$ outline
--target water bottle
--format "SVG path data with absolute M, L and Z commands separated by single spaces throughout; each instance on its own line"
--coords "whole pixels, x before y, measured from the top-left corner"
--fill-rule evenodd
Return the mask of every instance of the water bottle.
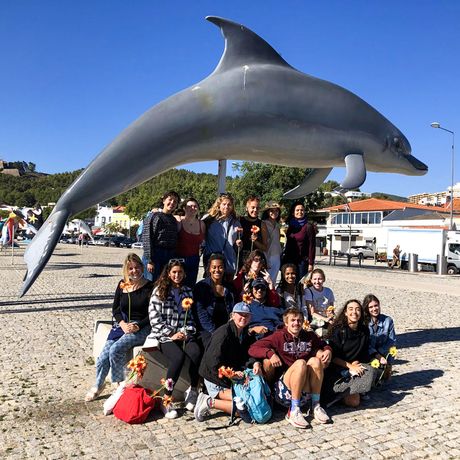
M 235 404 L 239 414 L 242 420 L 246 423 L 252 423 L 252 419 L 242 399 L 242 398 L 237 396 L 234 399 Z

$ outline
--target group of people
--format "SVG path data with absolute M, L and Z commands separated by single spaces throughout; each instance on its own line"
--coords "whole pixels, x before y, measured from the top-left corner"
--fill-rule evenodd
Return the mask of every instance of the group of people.
M 316 243 L 316 230 L 313 224 L 307 221 L 304 204 L 300 202 L 294 203 L 289 213 L 284 252 L 280 240 L 280 229 L 281 207 L 276 201 L 269 201 L 264 208 L 260 218 L 260 198 L 250 195 L 245 202 L 246 215 L 236 217 L 234 198 L 226 193 L 219 196 L 204 217 L 200 219 L 200 207 L 198 202 L 193 196 L 182 201 L 183 216 L 175 215 L 181 199 L 176 191 L 167 191 L 162 198 L 162 206 L 159 210 L 155 208 L 147 215 L 143 222 L 142 239 L 144 254 L 145 277 L 153 282 L 157 280 L 167 262 L 173 258 L 184 259 L 186 274 L 186 284 L 193 288 L 197 279 L 200 256 L 203 255 L 203 265 L 207 266 L 211 254 L 221 253 L 225 258 L 225 279 L 231 281 L 252 250 L 263 251 L 267 260 L 267 270 L 272 280 L 276 280 L 281 263 L 294 263 L 300 277 L 304 276 L 314 266 Z
M 233 413 L 232 381 L 218 373 L 221 367 L 232 368 L 240 377 L 246 368 L 263 377 L 271 387 L 274 401 L 287 408 L 286 420 L 297 428 L 306 428 L 308 411 L 318 423 L 329 423 L 326 405 L 341 400 L 348 406 L 358 407 L 362 395 L 370 390 L 379 372 L 368 363 L 376 359 L 387 377 L 392 373 L 388 350 L 396 343 L 393 320 L 381 313 L 379 300 L 371 294 L 362 301 L 350 299 L 336 316 L 333 291 L 324 285 L 326 278 L 323 270 L 314 267 L 314 227 L 306 222 L 304 205 L 297 204 L 293 207 L 284 254 L 279 247 L 279 206 L 272 202 L 267 204 L 261 221 L 258 216 L 261 201 L 251 196 L 246 203 L 247 215 L 239 219 L 235 216 L 233 198 L 229 195 L 220 195 L 203 221 L 198 220 L 198 203 L 193 199 L 185 200 L 185 216 L 178 221 L 173 213 L 180 198 L 174 191 L 163 196 L 163 210 L 148 216 L 144 225 L 144 262 L 134 253 L 128 254 L 123 266 L 123 279 L 118 283 L 113 304 L 114 325 L 96 365 L 96 382 L 86 395 L 86 401 L 94 400 L 102 392 L 109 369 L 115 386 L 124 380 L 126 352 L 133 347 L 154 341 L 169 363 L 165 378 L 177 382 L 187 359 L 190 385 L 185 395 L 184 408 L 194 412 L 196 420 L 203 421 L 212 409 Z M 187 248 L 198 249 L 204 240 L 205 277 L 197 283 L 199 253 L 185 252 Z M 176 418 L 179 414 L 174 404 L 162 404 L 161 408 L 166 418 Z M 275 284 L 283 257 L 279 284 Z M 170 387 L 165 395 L 173 395 Z

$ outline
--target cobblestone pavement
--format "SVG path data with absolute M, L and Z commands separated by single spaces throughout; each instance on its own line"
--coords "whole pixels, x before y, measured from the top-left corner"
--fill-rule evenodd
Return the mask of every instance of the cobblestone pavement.
M 285 422 L 283 412 L 275 412 L 274 422 L 264 425 L 226 427 L 227 416 L 217 414 L 207 422 L 199 424 L 188 413 L 171 422 L 157 414 L 145 425 L 130 426 L 110 416 L 101 415 L 106 393 L 97 401 L 86 403 L 82 399 L 94 380 L 94 366 L 90 363 L 94 319 L 109 318 L 112 298 L 127 249 L 93 247 L 81 249 L 60 243 L 48 265 L 27 296 L 18 300 L 17 295 L 25 270 L 20 249 L 12 263 L 11 252 L 0 252 L 0 297 L 2 368 L 0 423 L 1 429 L 0 457 L 5 458 L 173 458 L 294 458 L 298 457 L 351 459 L 356 458 L 459 458 L 460 395 L 460 277 L 442 277 L 431 274 L 412 274 L 380 268 L 367 261 L 366 268 L 326 267 L 327 285 L 333 289 L 339 306 L 350 297 L 361 299 L 370 291 L 380 298 L 384 312 L 393 316 L 397 328 L 399 353 L 394 377 L 386 387 L 373 393 L 360 409 L 352 410 L 339 406 L 329 409 L 334 423 L 326 426 L 316 425 L 305 431 L 296 430 Z

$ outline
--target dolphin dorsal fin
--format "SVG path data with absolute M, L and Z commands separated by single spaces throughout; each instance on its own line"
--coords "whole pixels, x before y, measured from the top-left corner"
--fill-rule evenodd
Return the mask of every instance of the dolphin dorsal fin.
M 220 28 L 225 39 L 225 47 L 224 52 L 219 63 L 213 73 L 223 72 L 235 67 L 239 67 L 256 63 L 265 62 L 284 66 L 291 67 L 265 40 L 249 29 L 242 25 L 226 19 L 214 16 L 207 16 L 206 19 L 215 24 Z

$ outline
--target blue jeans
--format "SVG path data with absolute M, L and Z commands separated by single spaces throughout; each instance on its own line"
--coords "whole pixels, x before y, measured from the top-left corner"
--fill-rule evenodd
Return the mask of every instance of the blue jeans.
M 152 273 L 148 272 L 147 268 L 147 264 L 148 258 L 144 255 L 142 260 L 144 264 L 144 277 L 149 280 L 155 282 L 159 277 L 164 267 L 171 259 L 175 258 L 175 249 L 167 249 L 159 247 L 154 247 L 153 252 L 151 259 L 154 265 L 154 269 Z
M 197 279 L 199 267 L 199 259 L 200 259 L 199 255 L 189 256 L 184 258 L 185 260 L 185 274 L 186 272 L 185 284 L 191 288 L 195 286 Z

